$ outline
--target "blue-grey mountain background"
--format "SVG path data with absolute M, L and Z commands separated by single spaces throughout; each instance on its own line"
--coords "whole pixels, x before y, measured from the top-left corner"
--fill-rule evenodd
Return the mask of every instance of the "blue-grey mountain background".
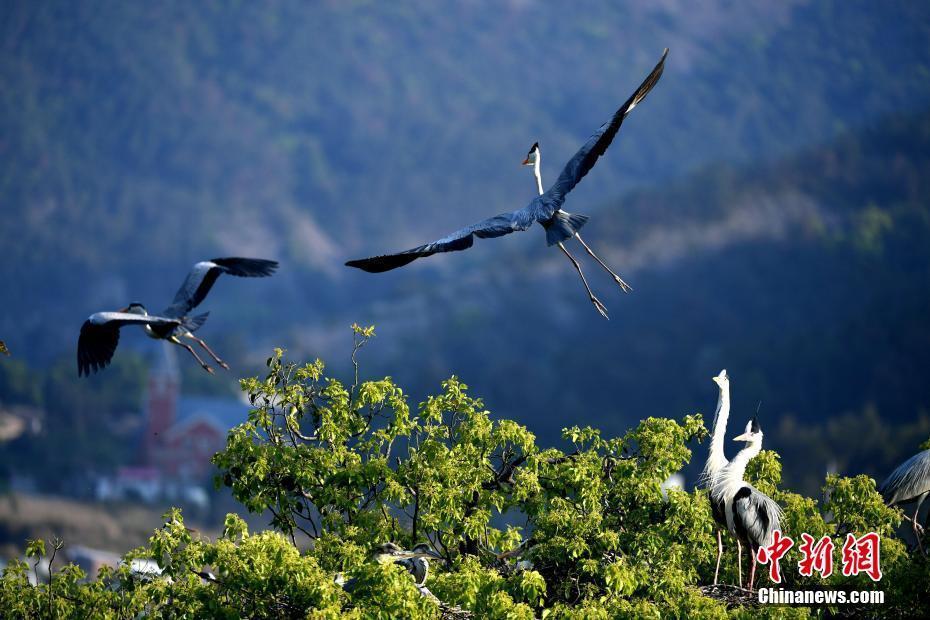
M 147 367 L 157 348 L 139 332 L 125 331 L 113 367 L 87 381 L 76 378 L 75 351 L 79 326 L 89 314 L 140 300 L 152 310 L 167 305 L 191 264 L 225 254 L 279 259 L 280 272 L 267 280 L 221 279 L 203 306 L 212 315 L 200 334 L 231 362 L 233 369 L 211 378 L 183 356 L 185 391 L 233 395 L 237 377 L 259 372 L 272 347 L 285 347 L 291 360 L 324 358 L 334 373 L 349 374 L 350 323 L 376 324 L 378 337 L 361 354 L 363 376 L 392 375 L 416 404 L 454 372 L 497 416 L 515 418 L 551 446 L 563 426 L 591 424 L 614 436 L 646 416 L 713 415 L 717 389 L 709 379 L 725 366 L 732 377 L 734 429 L 759 410 L 767 446 L 782 453 L 787 484 L 815 489 L 827 468 L 882 477 L 930 434 L 930 4 L 919 2 L 820 1 L 736 2 L 721 0 L 510 2 L 41 2 L 3 2 L 0 6 L 0 272 L 0 332 L 14 356 L 0 359 L 0 403 L 40 405 L 48 417 L 41 434 L 7 443 L 0 452 L 6 472 L 28 469 L 46 492 L 66 492 L 75 472 L 104 470 L 128 458 L 114 421 L 140 411 Z M 635 287 L 625 296 L 590 259 L 581 262 L 610 315 L 609 323 L 594 313 L 569 262 L 536 229 L 380 275 L 347 269 L 344 260 L 416 246 L 480 218 L 524 206 L 536 192 L 530 169 L 518 166 L 531 143 L 540 141 L 544 182 L 552 180 L 583 140 L 625 100 L 667 47 L 671 48 L 662 82 L 627 120 L 609 152 L 568 199 L 567 210 L 592 216 L 584 236 Z

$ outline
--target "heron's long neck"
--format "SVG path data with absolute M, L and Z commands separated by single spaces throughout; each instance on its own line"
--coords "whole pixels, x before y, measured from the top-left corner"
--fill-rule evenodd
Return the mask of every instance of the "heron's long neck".
M 739 451 L 729 463 L 723 473 L 727 486 L 731 486 L 742 485 L 744 473 L 749 461 L 761 452 L 761 438 L 748 444 L 746 447 Z
M 541 177 L 540 165 L 541 155 L 537 150 L 534 166 L 534 174 L 537 186 L 538 192 L 541 196 L 544 192 Z
M 720 388 L 717 406 L 714 419 L 714 423 L 708 458 L 704 471 L 706 476 L 712 476 L 728 463 L 724 453 L 724 443 L 727 424 L 730 411 L 730 397 L 728 384 Z

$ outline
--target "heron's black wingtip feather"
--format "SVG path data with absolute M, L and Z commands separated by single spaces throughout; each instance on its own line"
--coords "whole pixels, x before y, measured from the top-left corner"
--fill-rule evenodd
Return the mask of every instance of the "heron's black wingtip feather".
M 420 257 L 420 254 L 404 254 L 386 255 L 347 261 L 345 265 L 351 267 L 357 268 L 370 273 L 380 273 L 395 269 L 406 265 Z
M 77 357 L 79 376 L 88 376 L 103 369 L 110 364 L 118 344 L 119 338 L 119 326 L 112 324 L 96 325 L 88 319 L 82 326 L 79 338 Z
M 226 273 L 240 277 L 266 277 L 272 275 L 280 264 L 275 260 L 234 257 L 212 259 L 211 262 L 222 267 Z

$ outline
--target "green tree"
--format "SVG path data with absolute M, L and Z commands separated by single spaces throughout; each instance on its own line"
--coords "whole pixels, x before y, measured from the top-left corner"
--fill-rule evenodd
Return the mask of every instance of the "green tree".
M 420 618 L 455 617 L 508 618 L 725 617 L 803 617 L 864 612 L 877 617 L 920 617 L 930 589 L 930 562 L 895 536 L 902 514 L 885 506 L 871 478 L 827 476 L 822 502 L 782 489 L 779 455 L 767 450 L 751 462 L 746 477 L 784 507 L 783 531 L 798 541 L 802 532 L 835 540 L 837 557 L 845 535 L 876 531 L 882 536 L 882 568 L 887 578 L 877 585 L 864 576 L 801 577 L 792 567 L 800 557 L 797 545 L 782 562 L 786 588 L 885 589 L 886 605 L 855 609 L 755 607 L 753 597 L 723 599 L 707 585 L 712 578 L 715 556 L 714 525 L 704 490 L 662 489 L 662 482 L 691 461 L 693 445 L 708 435 L 700 415 L 646 419 L 620 437 L 606 438 L 594 427 L 565 428 L 563 448 L 539 448 L 530 430 L 510 420 L 496 420 L 455 376 L 412 411 L 402 390 L 389 377 L 361 382 L 356 355 L 374 334 L 373 329 L 353 326 L 355 375 L 349 385 L 325 375 L 323 363 L 292 364 L 279 349 L 267 360 L 267 374 L 240 382 L 252 405 L 248 420 L 230 431 L 226 448 L 215 456 L 219 483 L 227 485 L 249 511 L 271 514 L 273 530 L 251 533 L 242 518 L 228 514 L 222 536 L 212 542 L 186 528 L 179 510 L 171 510 L 147 546 L 128 553 L 120 566 L 89 578 L 73 565 L 53 570 L 50 582 L 29 585 L 47 549 L 42 541 L 32 541 L 26 550 L 34 565 L 14 560 L 0 578 L 0 610 L 15 617 Z M 370 550 L 387 540 L 408 547 L 427 540 L 444 558 L 430 570 L 425 589 L 417 586 L 401 564 L 368 562 Z M 736 582 L 735 554 L 731 548 L 724 563 L 724 582 Z M 161 574 L 142 574 L 133 561 L 155 559 Z

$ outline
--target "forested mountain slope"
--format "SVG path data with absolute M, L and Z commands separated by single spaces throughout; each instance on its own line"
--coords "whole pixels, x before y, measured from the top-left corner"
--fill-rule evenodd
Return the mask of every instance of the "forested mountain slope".
M 307 307 L 318 315 L 341 316 L 348 296 L 342 261 L 355 255 L 414 244 L 479 217 L 524 205 L 532 190 L 516 165 L 534 139 L 543 143 L 545 163 L 555 167 L 625 98 L 667 45 L 671 50 L 666 75 L 591 178 L 573 193 L 571 208 L 580 211 L 632 187 L 663 183 L 711 162 L 769 160 L 895 110 L 914 108 L 930 100 L 929 8 L 921 3 L 825 2 L 746 3 L 628 2 L 589 1 L 565 6 L 514 1 L 501 3 L 205 3 L 7 3 L 0 11 L 0 201 L 0 233 L 5 253 L 0 273 L 8 293 L 0 328 L 17 349 L 44 361 L 70 346 L 73 329 L 91 311 L 139 298 L 154 303 L 170 295 L 193 260 L 230 253 L 264 255 L 283 261 L 279 280 L 260 284 L 254 300 L 236 296 L 236 314 L 224 316 L 254 333 L 266 333 L 280 323 L 263 302 L 271 293 L 290 311 L 283 323 L 307 320 Z M 382 296 L 379 282 L 366 293 L 351 289 L 351 298 Z

